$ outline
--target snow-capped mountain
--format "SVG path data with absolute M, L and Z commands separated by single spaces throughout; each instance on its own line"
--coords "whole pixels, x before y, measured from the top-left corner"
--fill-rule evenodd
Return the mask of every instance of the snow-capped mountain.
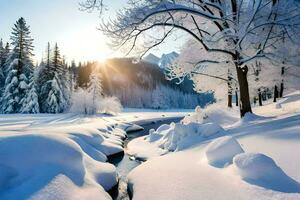
M 151 64 L 158 65 L 159 61 L 160 63 L 160 58 L 151 53 L 149 54 L 143 58 L 143 61 L 147 62 Z
M 172 53 L 164 54 L 163 54 L 159 61 L 158 66 L 163 69 L 167 68 L 169 64 L 170 65 L 179 55 L 179 54 L 175 52 L 170 52 Z
M 143 60 L 144 61 L 152 64 L 157 65 L 162 69 L 168 68 L 166 67 L 171 64 L 179 55 L 179 54 L 173 51 L 173 52 L 167 54 L 163 54 L 160 58 L 155 55 L 151 53 L 144 57 Z

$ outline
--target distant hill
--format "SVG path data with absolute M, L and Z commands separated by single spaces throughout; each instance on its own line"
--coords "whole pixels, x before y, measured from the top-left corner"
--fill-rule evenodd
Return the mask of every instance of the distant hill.
M 143 58 L 143 61 L 151 64 L 158 65 L 160 61 L 160 58 L 151 53 L 149 54 Z
M 161 68 L 156 64 L 153 64 L 147 61 L 134 62 L 134 59 L 130 58 L 116 58 L 107 60 L 105 64 L 99 67 L 104 91 L 104 94 L 118 96 L 125 107 L 164 108 L 193 108 L 197 105 L 203 106 L 212 101 L 214 97 L 210 94 L 198 94 L 193 91 L 193 84 L 191 80 L 186 80 L 180 85 L 176 84 L 176 81 L 168 81 L 165 77 L 165 70 Z M 78 82 L 80 87 L 84 87 L 87 83 L 89 74 L 93 65 L 91 64 L 79 69 Z M 151 102 L 158 97 L 156 96 L 161 96 L 159 100 L 156 100 L 156 105 Z M 147 58 L 154 58 L 152 55 Z

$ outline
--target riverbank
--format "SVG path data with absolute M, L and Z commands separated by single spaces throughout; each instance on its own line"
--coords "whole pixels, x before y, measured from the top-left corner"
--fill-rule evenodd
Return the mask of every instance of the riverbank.
M 131 195 L 127 188 L 127 176 L 130 172 L 132 170 L 136 167 L 140 165 L 143 161 L 136 158 L 128 153 L 127 148 L 127 144 L 134 139 L 140 137 L 144 136 L 149 134 L 149 129 L 156 129 L 163 124 L 169 124 L 173 122 L 179 122 L 183 117 L 168 117 L 170 118 L 152 119 L 150 121 L 146 121 L 134 122 L 143 128 L 143 130 L 133 131 L 127 133 L 127 137 L 124 142 L 124 153 L 113 155 L 108 158 L 108 162 L 116 166 L 117 171 L 118 175 L 118 185 L 108 192 L 114 200 L 129 200 Z
M 151 122 L 164 117 L 182 116 L 186 113 L 175 112 L 161 113 L 162 112 L 144 113 L 134 112 L 136 113 L 123 113 L 117 116 L 100 115 L 90 116 L 71 114 L 61 114 L 53 115 L 49 114 L 27 115 L 18 114 L 14 115 L 0 115 L 0 172 L 0 199 L 47 199 L 47 198 L 80 200 L 85 199 L 95 199 L 110 200 L 111 198 L 107 192 L 117 184 L 118 180 L 117 171 L 115 166 L 107 162 L 107 157 L 123 152 L 123 139 L 127 134 L 122 130 L 132 126 L 135 121 Z
M 187 122 L 187 126 L 165 126 L 153 132 L 152 136 L 143 140 L 154 146 L 169 151 L 165 155 L 153 157 L 137 167 L 128 174 L 129 188 L 133 194 L 133 200 L 148 199 L 180 200 L 184 199 L 195 200 L 201 199 L 214 200 L 230 199 L 235 200 L 280 200 L 284 199 L 291 200 L 300 199 L 300 176 L 299 172 L 300 164 L 300 94 L 292 94 L 275 103 L 270 102 L 266 105 L 252 109 L 259 115 L 248 114 L 242 119 L 238 119 L 234 109 L 222 109 L 217 105 L 195 114 L 187 119 L 192 121 L 198 129 L 190 129 Z M 225 132 L 225 136 L 214 139 L 199 140 L 202 135 L 203 125 L 213 123 L 221 125 Z M 187 146 L 182 144 L 192 144 Z M 142 144 L 141 146 L 148 148 Z

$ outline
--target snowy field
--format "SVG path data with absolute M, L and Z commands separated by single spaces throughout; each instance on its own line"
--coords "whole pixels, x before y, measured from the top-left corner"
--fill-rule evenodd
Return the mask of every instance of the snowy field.
M 125 112 L 117 116 L 100 115 L 92 117 L 88 117 L 83 115 L 67 114 L 59 114 L 51 115 L 47 114 L 29 115 L 0 115 L 0 199 L 102 199 L 111 199 L 107 191 L 117 184 L 117 176 L 115 167 L 111 164 L 107 163 L 107 156 L 123 151 L 123 143 L 122 139 L 126 136 L 125 130 L 140 128 L 132 123 L 140 124 L 151 123 L 152 121 L 163 118 L 182 116 L 187 114 L 184 112 L 176 112 L 172 111 L 166 112 L 143 112 L 140 110 L 130 110 L 130 112 Z
M 148 161 L 134 169 L 129 175 L 129 187 L 135 200 L 146 199 L 183 200 L 181 199 L 196 200 L 200 199 L 223 200 L 284 199 L 289 199 L 293 200 L 300 199 L 300 95 L 298 91 L 274 103 L 269 102 L 264 107 L 255 107 L 254 112 L 258 115 L 251 114 L 240 120 L 234 110 L 221 110 L 215 105 L 208 108 L 205 112 L 198 110 L 193 115 L 186 117 L 183 124 L 162 125 L 159 129 L 150 131 L 150 135 L 133 140 L 128 144 L 129 152 Z

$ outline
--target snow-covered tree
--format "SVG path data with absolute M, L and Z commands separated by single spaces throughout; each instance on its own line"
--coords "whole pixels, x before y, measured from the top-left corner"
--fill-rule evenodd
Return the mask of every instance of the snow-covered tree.
M 2 39 L 0 39 L 0 92 L 3 88 L 3 86 L 5 82 L 4 69 L 4 64 L 6 59 L 4 57 L 4 53 L 5 49 L 4 48 Z
M 41 112 L 47 112 L 48 108 L 48 104 L 45 103 L 49 93 L 51 89 L 51 82 L 53 79 L 55 70 L 52 66 L 51 56 L 51 52 L 50 43 L 48 42 L 46 50 L 46 56 L 40 64 L 37 70 L 36 76 L 37 84 L 37 88 L 39 100 L 40 108 Z
M 221 1 L 209 0 L 205 1 L 187 0 L 178 1 L 170 0 L 159 1 L 147 0 L 131 0 L 129 4 L 122 12 L 118 12 L 118 16 L 113 20 L 103 24 L 101 29 L 106 35 L 112 39 L 112 45 L 115 47 L 126 46 L 123 44 L 130 44 L 130 52 L 135 46 L 144 47 L 144 53 L 160 44 L 176 30 L 183 31 L 192 37 L 203 46 L 203 50 L 209 53 L 215 53 L 225 55 L 228 62 L 234 65 L 238 81 L 240 93 L 240 111 L 242 117 L 247 112 L 252 112 L 251 107 L 247 77 L 248 71 L 248 64 L 253 61 L 265 57 L 271 57 L 273 47 L 277 46 L 278 38 L 284 33 L 290 36 L 288 40 L 298 33 L 300 13 L 299 2 L 294 0 L 255 0 L 251 1 L 237 0 L 227 0 Z M 87 1 L 84 7 L 90 9 L 97 7 L 101 7 L 101 0 Z M 153 37 L 153 30 L 157 33 L 157 37 Z M 217 62 L 213 59 L 205 62 Z M 146 40 L 144 36 L 148 36 Z M 221 43 L 226 45 L 219 45 Z
M 3 113 L 16 113 L 20 112 L 23 108 L 24 104 L 21 102 L 25 102 L 27 97 L 29 80 L 33 72 L 33 65 L 31 60 L 33 48 L 32 44 L 33 40 L 30 35 L 29 26 L 28 27 L 24 18 L 20 18 L 16 23 L 13 29 L 11 37 L 13 49 L 6 61 L 4 66 L 7 70 L 6 74 L 6 78 L 4 87 L 4 91 L 1 98 L 2 110 Z
M 59 113 L 63 112 L 65 103 L 62 92 L 57 79 L 58 76 L 56 72 L 53 80 L 49 81 L 50 85 L 51 88 L 49 92 L 46 100 L 47 106 L 47 113 Z
M 91 74 L 89 78 L 90 79 L 88 85 L 87 90 L 90 95 L 91 101 L 92 99 L 92 103 L 91 107 L 90 112 L 95 113 L 99 110 L 99 103 L 101 100 L 103 96 L 102 82 L 101 81 L 100 75 L 95 68 L 94 70 Z
M 66 75 L 64 66 L 61 58 L 59 49 L 57 44 L 56 44 L 53 52 L 53 56 L 51 59 L 50 63 L 49 76 L 52 76 L 50 80 L 47 81 L 42 89 L 42 90 L 46 91 L 47 97 L 45 101 L 46 105 L 45 109 L 47 113 L 60 113 L 66 110 L 66 109 L 68 105 L 68 99 L 65 97 L 68 95 L 63 93 L 65 92 L 69 92 L 65 89 L 66 79 Z
M 90 93 L 88 91 L 81 88 L 78 88 L 77 90 L 72 93 L 71 103 L 72 102 L 70 109 L 70 112 L 75 113 L 90 114 L 91 107 L 93 107 L 92 102 L 91 104 L 92 100 Z
M 168 103 L 167 93 L 164 92 L 162 87 L 156 87 L 152 94 L 152 107 L 156 109 L 164 109 L 169 108 L 167 107 L 171 104 Z
M 193 40 L 188 40 L 183 46 L 180 53 L 179 57 L 172 64 L 167 67 L 167 78 L 171 80 L 176 79 L 180 84 L 186 77 L 192 80 L 194 84 L 194 90 L 199 93 L 203 92 L 212 91 L 217 101 L 223 101 L 227 100 L 228 107 L 232 107 L 232 99 L 233 93 L 236 89 L 236 76 L 231 72 L 234 71 L 233 64 L 229 64 L 224 61 L 226 59 L 222 55 L 214 54 L 209 54 L 203 50 L 202 46 L 198 43 Z M 213 63 L 209 62 L 211 56 L 219 62 Z M 223 67 L 220 67 L 216 64 L 223 62 Z
M 32 76 L 27 87 L 27 91 L 25 96 L 20 103 L 22 104 L 20 111 L 21 113 L 25 113 L 34 114 L 41 112 L 40 111 L 39 105 L 37 92 L 35 83 L 34 78 L 33 76 Z

